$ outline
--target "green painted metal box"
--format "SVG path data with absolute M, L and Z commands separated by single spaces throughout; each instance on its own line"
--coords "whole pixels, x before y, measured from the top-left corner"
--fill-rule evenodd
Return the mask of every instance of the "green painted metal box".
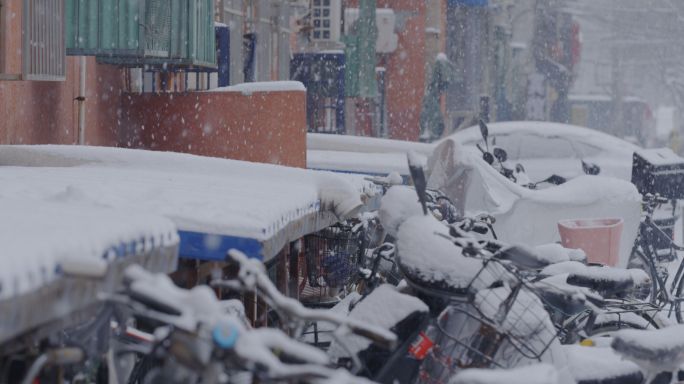
M 119 65 L 131 66 L 154 65 L 189 66 L 216 66 L 216 54 L 213 16 L 214 8 L 214 0 L 66 0 L 66 42 L 68 55 L 86 55 L 97 56 L 99 61 Z

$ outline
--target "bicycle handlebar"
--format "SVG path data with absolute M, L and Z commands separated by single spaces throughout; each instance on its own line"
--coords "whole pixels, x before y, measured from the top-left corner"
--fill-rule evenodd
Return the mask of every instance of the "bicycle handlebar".
M 229 257 L 240 265 L 237 281 L 214 280 L 211 285 L 226 287 L 230 289 L 245 290 L 258 289 L 264 296 L 269 305 L 292 320 L 317 321 L 329 322 L 339 327 L 346 327 L 353 333 L 366 338 L 385 348 L 392 349 L 396 345 L 397 339 L 396 335 L 391 331 L 375 326 L 363 323 L 351 318 L 346 317 L 326 310 L 306 308 L 299 301 L 281 294 L 265 273 L 262 263 L 254 259 L 250 259 L 240 251 L 233 249 L 228 252 Z

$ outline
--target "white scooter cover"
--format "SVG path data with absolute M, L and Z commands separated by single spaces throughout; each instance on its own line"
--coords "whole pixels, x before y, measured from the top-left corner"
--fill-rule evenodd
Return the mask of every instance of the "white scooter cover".
M 634 185 L 627 181 L 613 178 L 596 176 L 580 176 L 561 185 L 541 190 L 530 190 L 514 183 L 499 173 L 482 159 L 479 152 L 461 145 L 448 138 L 436 147 L 429 161 L 428 188 L 437 189 L 446 194 L 459 209 L 461 214 L 474 215 L 485 211 L 496 218 L 495 229 L 500 239 L 507 242 L 537 245 L 559 241 L 560 237 L 557 227 L 557 221 L 564 219 L 597 218 L 623 218 L 624 224 L 620 245 L 620 266 L 626 266 L 638 231 L 641 212 L 641 197 Z

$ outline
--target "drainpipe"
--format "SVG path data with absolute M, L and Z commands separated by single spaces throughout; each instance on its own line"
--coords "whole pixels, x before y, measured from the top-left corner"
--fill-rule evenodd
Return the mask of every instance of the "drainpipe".
M 80 73 L 79 88 L 79 94 L 76 99 L 78 103 L 78 145 L 85 145 L 85 104 L 86 96 L 85 98 L 86 88 L 86 57 L 81 55 L 80 60 L 79 69 Z

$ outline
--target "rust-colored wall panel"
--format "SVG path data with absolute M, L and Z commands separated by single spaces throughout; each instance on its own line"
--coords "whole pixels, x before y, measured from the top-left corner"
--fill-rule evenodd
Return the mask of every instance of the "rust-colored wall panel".
M 306 96 L 304 91 L 280 91 L 276 92 L 257 92 L 247 95 L 237 92 L 202 92 L 179 94 L 155 94 L 123 95 L 123 127 L 121 141 L 123 145 L 140 148 L 190 153 L 202 155 L 302 167 L 306 167 Z

